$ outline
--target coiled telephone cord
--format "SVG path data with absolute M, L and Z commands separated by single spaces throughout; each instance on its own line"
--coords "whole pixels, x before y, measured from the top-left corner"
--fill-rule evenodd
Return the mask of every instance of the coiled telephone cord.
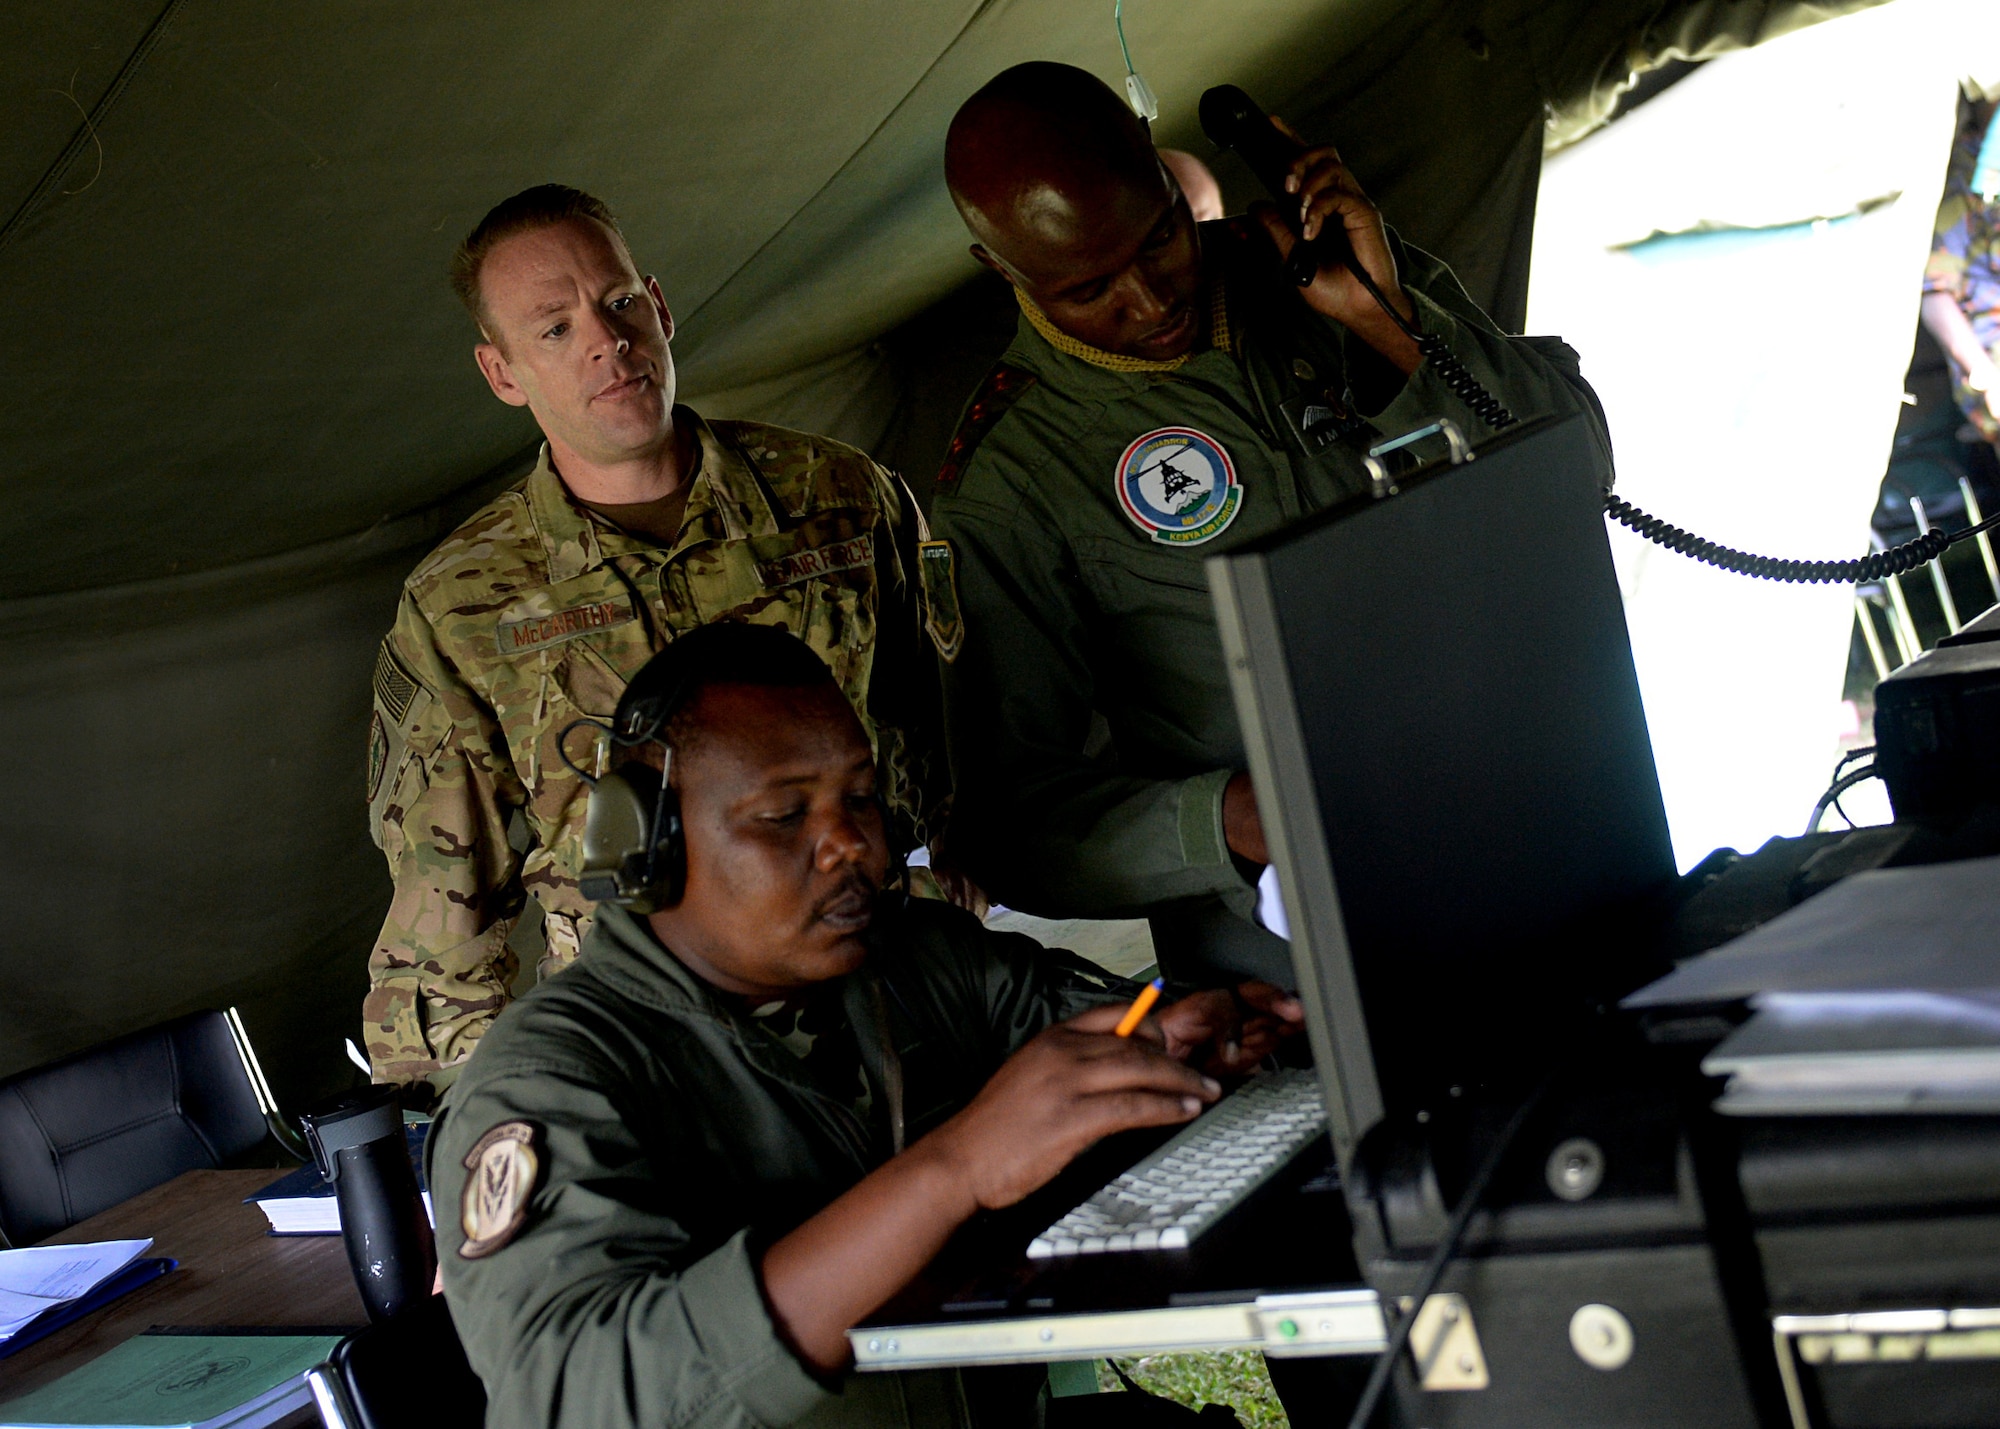
M 1606 494 L 1605 514 L 1646 539 L 1677 553 L 1733 573 L 1785 583 L 1864 583 L 1902 574 L 1934 561 L 1953 545 L 2000 525 L 2000 515 L 1953 534 L 1935 528 L 1908 542 L 1856 559 L 1816 561 L 1767 557 L 1728 548 L 1670 524 L 1615 495 Z M 1424 333 L 1392 306 L 1359 262 L 1346 265 L 1385 313 L 1409 336 L 1437 376 L 1488 428 L 1498 431 L 1517 423 L 1516 416 L 1478 382 L 1438 336 Z

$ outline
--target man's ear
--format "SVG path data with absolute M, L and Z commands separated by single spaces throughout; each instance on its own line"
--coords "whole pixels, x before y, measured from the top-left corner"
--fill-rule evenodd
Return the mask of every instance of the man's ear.
M 969 252 L 979 263 L 1006 278 L 1009 283 L 1018 287 L 1018 281 L 1010 269 L 980 244 L 976 243 L 969 246 Z
M 675 332 L 675 324 L 672 315 L 665 302 L 663 293 L 654 275 L 646 275 L 643 281 L 647 292 L 660 317 L 666 339 L 670 342 Z
M 498 345 L 489 341 L 478 344 L 474 350 L 475 361 L 497 397 L 509 406 L 524 407 L 529 404 L 528 395 L 513 378 L 510 365 Z

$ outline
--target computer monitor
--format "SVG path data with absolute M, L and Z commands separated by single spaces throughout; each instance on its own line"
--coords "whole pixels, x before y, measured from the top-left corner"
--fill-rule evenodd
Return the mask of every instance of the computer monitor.
M 1588 1002 L 1636 987 L 1654 969 L 1640 912 L 1671 886 L 1676 870 L 1587 438 L 1581 418 L 1533 423 L 1488 442 L 1464 465 L 1440 464 L 1403 480 L 1399 494 L 1358 498 L 1206 562 L 1260 811 L 1289 912 L 1294 962 L 1341 1163 L 1386 1110 L 1413 1112 L 1451 1087 L 1542 1062 Z

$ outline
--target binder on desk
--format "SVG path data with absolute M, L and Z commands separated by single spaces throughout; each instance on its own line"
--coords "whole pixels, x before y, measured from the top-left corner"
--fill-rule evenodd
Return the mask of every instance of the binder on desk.
M 16 1353 L 178 1268 L 178 1260 L 164 1257 L 144 1257 L 135 1261 L 84 1295 L 52 1308 L 0 1343 L 0 1360 Z

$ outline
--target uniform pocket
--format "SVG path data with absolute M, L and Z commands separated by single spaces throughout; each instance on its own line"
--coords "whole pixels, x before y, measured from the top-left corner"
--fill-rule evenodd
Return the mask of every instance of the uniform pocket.
M 1170 550 L 1142 540 L 1115 541 L 1094 537 L 1079 537 L 1075 545 L 1080 575 L 1099 605 L 1106 613 L 1121 614 L 1153 610 L 1161 606 L 1198 605 L 1205 613 L 1209 607 L 1209 589 L 1203 562 L 1210 552 L 1195 550 Z

